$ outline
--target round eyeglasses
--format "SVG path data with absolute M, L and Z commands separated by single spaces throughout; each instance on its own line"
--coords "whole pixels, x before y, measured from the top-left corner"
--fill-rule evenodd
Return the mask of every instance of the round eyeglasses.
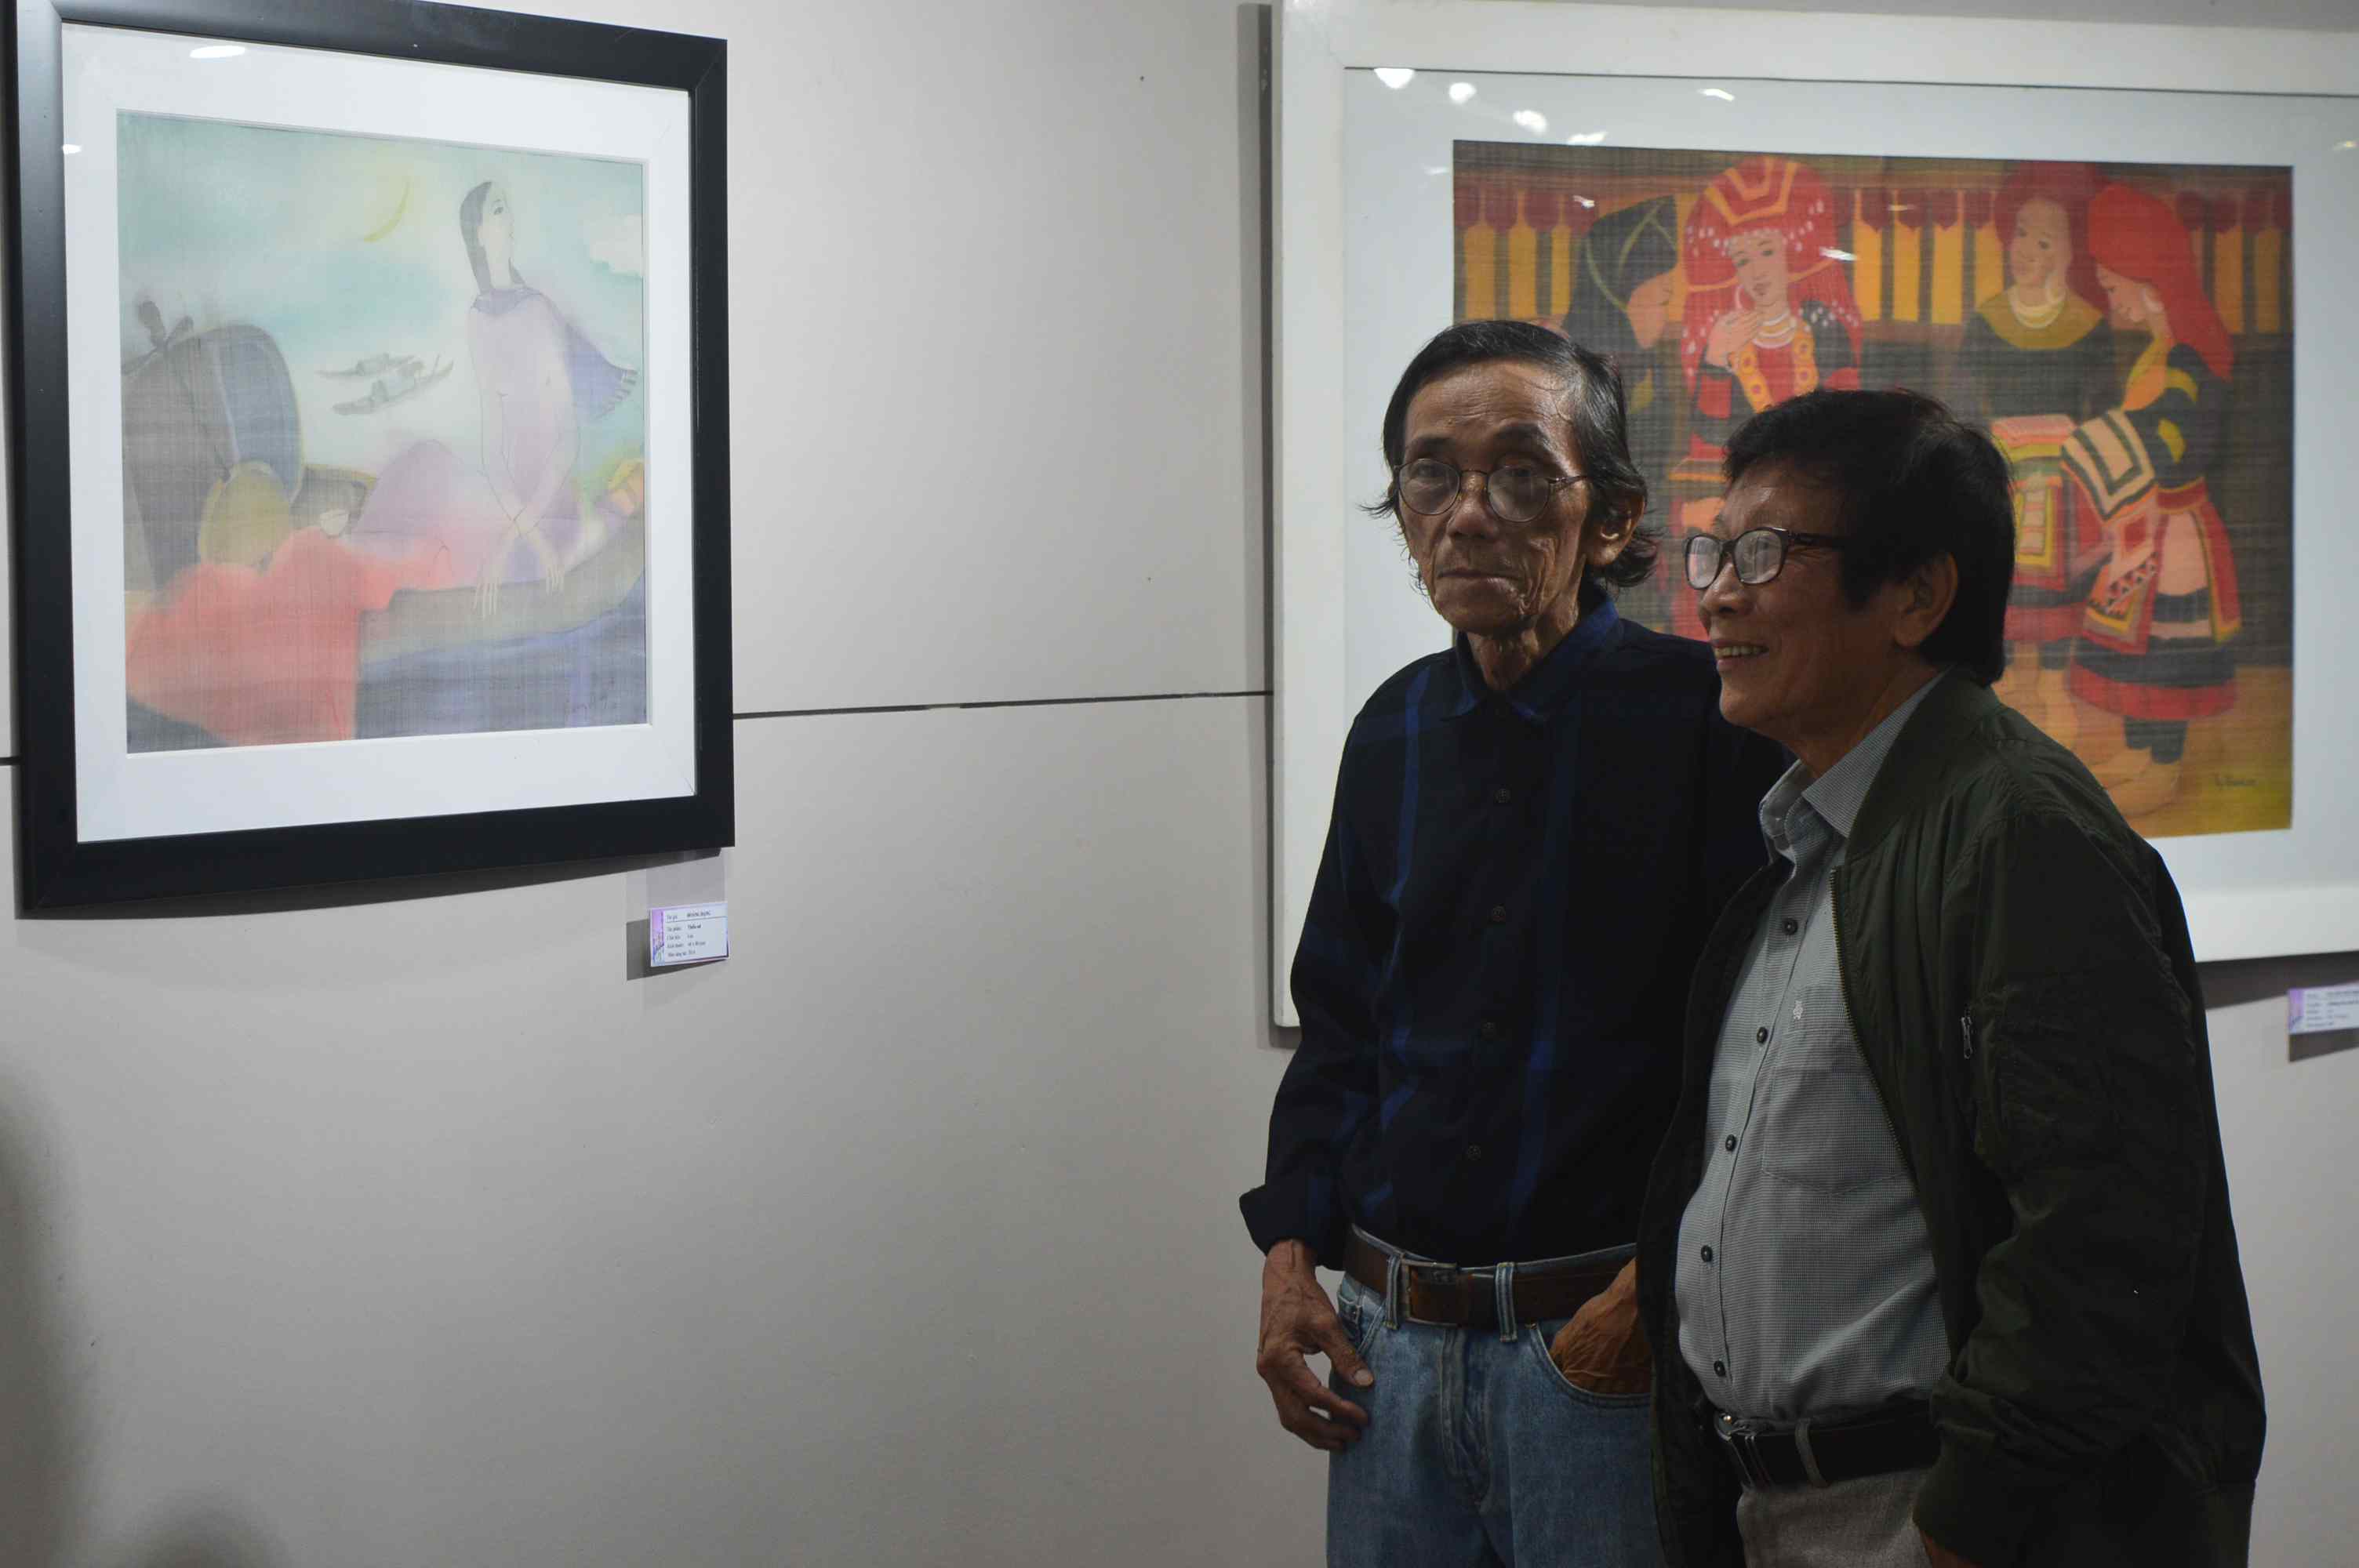
M 1724 559 L 1734 563 L 1738 583 L 1756 587 L 1778 577 L 1789 548 L 1797 546 L 1842 549 L 1852 542 L 1845 538 L 1764 525 L 1751 528 L 1729 540 L 1703 533 L 1690 536 L 1686 545 L 1687 577 L 1691 587 L 1701 592 L 1717 580 Z
M 1536 519 L 1556 490 L 1588 479 L 1586 475 L 1555 477 L 1527 464 L 1510 464 L 1489 471 L 1462 469 L 1437 459 L 1419 459 L 1395 470 L 1396 492 L 1403 505 L 1422 515 L 1438 516 L 1450 513 L 1462 492 L 1466 476 L 1481 477 L 1485 501 L 1495 516 L 1503 522 L 1520 524 Z

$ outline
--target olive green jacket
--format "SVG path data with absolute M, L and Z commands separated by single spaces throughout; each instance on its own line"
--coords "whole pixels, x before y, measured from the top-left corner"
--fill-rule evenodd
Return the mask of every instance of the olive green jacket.
M 2124 821 L 2079 761 L 1966 677 L 1951 675 L 1913 714 L 1860 813 L 1832 888 L 1839 972 L 1854 1030 L 1890 1117 L 1926 1222 L 1951 1359 L 1930 1396 L 1940 1451 L 1915 1508 L 1927 1534 L 1979 1566 L 2243 1563 L 2265 1423 L 2258 1365 L 2230 1212 L 2200 989 L 2180 902 L 2161 860 Z M 1706 1094 L 1723 1016 L 1777 874 L 1774 864 L 1732 901 L 1698 962 L 1687 1021 L 1682 1098 L 1652 1176 L 1638 1243 L 1642 1314 L 1657 1354 L 1656 1455 L 1658 1520 L 1673 1568 L 1742 1564 L 1734 1519 L 1736 1476 L 1701 1418 L 1703 1393 L 1678 1351 L 1673 1258 L 1682 1215 L 1701 1177 Z

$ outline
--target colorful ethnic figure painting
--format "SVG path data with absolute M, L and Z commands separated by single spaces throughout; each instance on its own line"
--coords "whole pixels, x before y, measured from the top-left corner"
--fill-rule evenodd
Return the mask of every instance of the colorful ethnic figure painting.
M 127 745 L 131 752 L 640 723 L 647 719 L 643 169 L 637 163 L 125 114 L 118 122 Z
M 2290 171 L 2270 168 L 1826 157 L 1457 143 L 1454 160 L 1456 318 L 1538 320 L 1618 359 L 1626 383 L 1634 452 L 1647 474 L 1669 560 L 1717 514 L 1723 441 L 1751 413 L 1815 387 L 1911 386 L 1987 425 L 2014 467 L 2017 563 L 2006 623 L 2011 665 L 1998 694 L 2082 758 L 2135 827 L 2149 837 L 2288 828 L 2291 815 L 2292 328 Z M 1624 610 L 1661 629 L 1698 633 L 1695 597 L 1672 571 L 1625 596 Z

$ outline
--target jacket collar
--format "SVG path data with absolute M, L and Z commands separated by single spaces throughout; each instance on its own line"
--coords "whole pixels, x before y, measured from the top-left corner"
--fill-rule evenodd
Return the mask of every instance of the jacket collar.
M 1450 665 L 1457 688 L 1450 694 L 1445 717 L 1457 719 L 1473 711 L 1487 697 L 1495 696 L 1522 719 L 1540 723 L 1561 712 L 1580 689 L 1582 672 L 1598 652 L 1610 645 L 1617 636 L 1620 619 L 1612 599 L 1601 596 L 1596 603 L 1584 606 L 1574 629 L 1507 693 L 1492 694 L 1463 635 L 1453 635 Z
M 1988 688 L 1966 675 L 1955 671 L 1935 681 L 1897 737 L 1884 767 L 1861 805 L 1850 840 L 1853 860 L 1872 849 L 1898 824 L 1908 819 L 1941 795 L 1963 761 L 1975 751 L 1974 735 L 2005 708 Z

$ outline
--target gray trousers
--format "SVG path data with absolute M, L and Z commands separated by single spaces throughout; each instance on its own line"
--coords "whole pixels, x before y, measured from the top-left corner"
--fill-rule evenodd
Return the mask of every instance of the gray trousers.
M 1745 1490 L 1739 1499 L 1736 1518 L 1748 1568 L 1928 1568 L 1929 1559 L 1910 1513 L 1927 1472 L 1918 1469 L 1841 1482 L 1827 1487 L 1799 1487 Z

